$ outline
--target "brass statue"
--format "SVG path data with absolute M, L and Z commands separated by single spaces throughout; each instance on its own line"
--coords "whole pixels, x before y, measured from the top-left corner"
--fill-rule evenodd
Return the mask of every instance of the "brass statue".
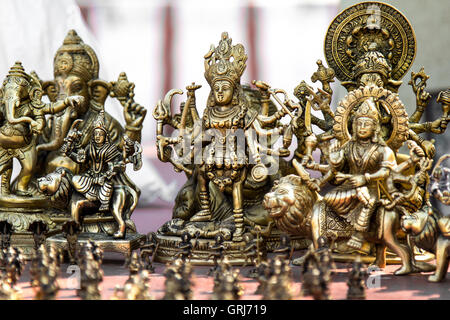
M 142 149 L 140 145 L 142 125 L 146 115 L 146 109 L 134 101 L 134 84 L 128 81 L 125 73 L 121 73 L 116 81 L 108 82 L 98 78 L 99 62 L 93 49 L 85 44 L 74 30 L 70 30 L 56 54 L 54 61 L 54 81 L 41 81 L 35 72 L 27 73 L 20 62 L 16 62 L 9 71 L 0 90 L 0 200 L 0 223 L 10 223 L 12 232 L 20 234 L 18 242 L 29 258 L 33 248 L 25 240 L 34 237 L 36 249 L 48 235 L 57 233 L 61 225 L 70 220 L 80 224 L 81 231 L 102 234 L 106 237 L 128 241 L 127 248 L 135 247 L 142 235 L 137 234 L 135 225 L 130 217 L 136 206 L 141 192 L 125 173 L 125 166 L 130 163 L 135 171 L 142 167 Z M 124 108 L 125 129 L 105 111 L 105 101 L 109 95 L 116 97 Z M 14 159 L 18 160 L 21 167 L 17 178 L 11 181 Z M 114 245 L 108 246 L 116 251 L 123 251 L 124 245 Z M 43 103 L 43 95 L 47 95 L 50 103 Z M 53 243 L 57 243 L 59 239 L 52 239 Z M 10 233 L 1 233 L 5 237 Z M 131 236 L 125 235 L 128 230 Z
M 199 231 L 202 239 L 213 239 L 220 231 L 227 242 L 238 243 L 242 241 L 246 226 L 267 225 L 269 220 L 261 205 L 262 196 L 271 186 L 273 179 L 278 173 L 279 169 L 269 175 L 269 168 L 277 162 L 273 156 L 287 156 L 290 152 L 283 147 L 275 151 L 272 146 L 280 135 L 286 134 L 288 126 L 281 125 L 278 120 L 288 113 L 295 117 L 285 106 L 290 103 L 280 101 L 282 109 L 278 111 L 269 98 L 270 94 L 276 95 L 277 91 L 258 81 L 259 91 L 240 84 L 241 77 L 246 67 L 247 56 L 242 44 L 232 45 L 231 39 L 225 31 L 217 47 L 212 45 L 205 57 L 205 77 L 211 89 L 206 108 L 201 119 L 196 108 L 195 91 L 201 87 L 194 84 L 187 86 L 187 101 L 181 105 L 181 114 L 171 115 L 170 106 L 173 95 L 182 94 L 182 90 L 174 89 L 168 92 L 164 100 L 159 100 L 152 114 L 157 121 L 157 147 L 159 160 L 172 163 L 176 171 L 184 171 L 189 179 L 178 194 L 173 212 L 173 219 L 162 226 L 158 232 L 159 237 L 174 235 L 179 236 L 187 230 L 193 235 Z M 178 136 L 168 137 L 163 135 L 164 124 L 178 129 Z M 208 257 L 198 257 L 203 261 L 207 261 Z M 271 140 L 265 145 L 260 141 Z M 231 245 L 230 250 L 237 249 Z
M 215 285 L 211 299 L 214 300 L 239 300 L 243 293 L 243 288 L 240 284 L 239 273 L 238 271 L 229 270 L 229 271 L 223 273 L 219 282 L 215 283 Z
M 329 69 L 317 60 L 318 70 L 311 78 L 313 82 L 320 81 L 323 87 L 316 92 L 304 80 L 294 91 L 303 110 L 297 121 L 307 129 L 300 132 L 307 135 L 296 134 L 299 145 L 292 163 L 298 177 L 288 176 L 282 178 L 265 197 L 265 207 L 279 229 L 286 232 L 311 238 L 317 249 L 319 237 L 336 240 L 333 249 L 349 259 L 356 253 L 363 253 L 363 258 L 375 252 L 375 261 L 370 261 L 382 268 L 386 265 L 386 246 L 400 258 L 402 265 L 394 274 L 399 275 L 420 271 L 431 271 L 433 266 L 415 260 L 412 248 L 399 238 L 399 218 L 421 211 L 428 201 L 429 170 L 435 153 L 434 143 L 424 139 L 418 135 L 425 132 L 440 134 L 446 130 L 448 120 L 448 92 L 442 91 L 437 101 L 443 104 L 443 116 L 433 121 L 421 123 L 421 118 L 430 98 L 425 89 L 428 77 L 423 69 L 417 73 L 412 72 L 410 84 L 416 97 L 416 110 L 410 117 L 397 93 L 402 78 L 412 63 L 415 55 L 416 45 L 413 29 L 404 16 L 390 5 L 376 2 L 364 2 L 345 9 L 331 23 L 325 39 L 325 54 Z M 335 111 L 331 110 L 332 91 L 329 83 L 334 81 L 334 75 L 349 92 L 339 103 Z M 311 118 L 310 108 L 321 111 L 325 119 Z M 318 194 L 327 183 L 337 186 L 323 195 Z M 315 162 L 311 153 L 318 148 L 321 152 L 320 162 Z M 321 178 L 312 178 L 306 169 L 322 172 Z M 323 132 L 316 134 L 309 130 L 313 123 Z M 398 151 L 405 143 L 409 149 L 409 154 L 403 154 Z M 374 8 L 379 9 L 380 15 L 374 15 Z
M 140 246 L 140 256 L 141 260 L 144 264 L 144 268 L 150 273 L 156 272 L 155 271 L 155 269 L 153 265 L 153 261 L 155 256 L 155 252 L 157 252 L 159 247 L 159 242 L 158 244 L 155 232 L 151 232 L 146 235 L 146 239 L 145 243 Z
M 75 108 L 84 102 L 84 98 L 80 96 L 72 96 L 56 102 L 48 104 L 42 102 L 43 91 L 39 80 L 26 73 L 20 62 L 16 62 L 11 68 L 3 83 L 2 92 L 2 123 L 0 127 L 1 188 L 0 191 L 1 195 L 7 196 L 14 192 L 17 196 L 26 197 L 32 196 L 29 187 L 30 180 L 36 168 L 37 156 L 36 146 L 45 126 L 45 115 L 58 113 L 64 110 L 68 107 Z M 15 157 L 21 165 L 21 169 L 16 182 L 14 190 L 11 189 L 10 182 L 12 171 L 12 164 Z
M 356 259 L 353 264 L 352 269 L 349 273 L 349 276 L 347 282 L 348 289 L 347 294 L 347 299 L 366 299 L 366 288 L 365 284 L 367 273 L 364 269 L 360 259 Z
M 413 244 L 422 249 L 435 254 L 436 258 L 436 272 L 428 277 L 428 281 L 433 282 L 439 282 L 444 280 L 447 273 L 450 257 L 450 217 L 440 213 L 429 204 L 427 204 L 418 211 L 410 215 L 404 215 L 401 220 L 401 227 L 408 235 L 409 239 Z M 430 191 L 431 195 L 444 204 L 449 205 L 449 187 L 448 183 L 449 173 L 449 169 L 441 164 L 450 157 L 448 153 L 439 159 L 431 174 L 432 182 L 430 185 Z
M 58 250 L 52 246 L 48 249 L 45 245 L 41 245 L 39 249 L 35 252 L 30 270 L 31 276 L 31 285 L 35 293 L 34 299 L 39 300 L 54 300 L 60 288 L 57 279 L 59 275 L 61 258 L 60 258 Z

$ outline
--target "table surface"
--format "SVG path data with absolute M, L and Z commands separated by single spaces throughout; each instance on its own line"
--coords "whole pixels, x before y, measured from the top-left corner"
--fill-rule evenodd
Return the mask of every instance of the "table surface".
M 367 299 L 384 300 L 450 299 L 450 274 L 442 283 L 427 283 L 427 274 L 415 274 L 404 276 L 396 276 L 392 273 L 400 266 L 396 265 L 388 265 L 384 270 L 377 272 L 379 279 L 377 287 L 366 289 Z M 102 266 L 104 277 L 101 287 L 102 291 L 102 299 L 110 299 L 116 286 L 124 284 L 128 277 L 129 271 L 124 265 L 124 260 L 121 254 L 114 253 L 105 253 Z M 155 230 L 171 217 L 171 210 L 167 208 L 153 208 L 149 209 L 137 209 L 133 215 L 134 220 L 140 233 L 147 233 Z M 192 279 L 193 287 L 193 299 L 210 299 L 212 293 L 213 283 L 212 277 L 206 275 L 211 267 L 201 266 L 195 266 Z M 330 289 L 332 299 L 346 299 L 348 272 L 351 264 L 337 263 Z M 59 283 L 60 289 L 56 299 L 78 299 L 75 289 L 68 288 L 75 282 L 71 278 L 72 271 L 68 264 L 61 264 Z M 154 263 L 156 273 L 150 274 L 150 294 L 155 299 L 160 299 L 164 294 L 164 274 L 165 264 Z M 245 291 L 242 300 L 253 299 L 261 299 L 262 295 L 253 295 L 258 285 L 258 280 L 246 277 L 252 267 L 241 268 L 240 279 Z M 29 264 L 27 264 L 22 276 L 19 280 L 18 287 L 22 290 L 23 299 L 33 299 L 34 293 L 29 281 Z M 312 299 L 309 297 L 301 297 L 301 290 L 300 267 L 291 265 L 293 274 L 292 287 L 293 299 Z M 294 252 L 294 257 L 301 256 L 305 251 Z

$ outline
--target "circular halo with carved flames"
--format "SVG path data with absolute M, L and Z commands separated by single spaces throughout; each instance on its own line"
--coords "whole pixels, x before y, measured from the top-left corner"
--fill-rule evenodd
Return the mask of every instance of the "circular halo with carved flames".
M 395 151 L 399 149 L 408 138 L 409 134 L 408 119 L 404 104 L 400 100 L 398 95 L 388 90 L 381 87 L 373 86 L 368 87 L 366 86 L 352 91 L 345 96 L 339 103 L 335 113 L 335 120 L 333 128 L 335 137 L 340 141 L 341 145 L 351 139 L 349 128 L 349 122 L 353 113 L 361 104 L 365 100 L 371 97 L 375 99 L 384 109 L 389 111 L 391 118 L 390 125 L 390 135 L 386 142 L 389 147 Z
M 377 43 L 380 47 L 380 51 L 390 63 L 392 68 L 391 77 L 394 80 L 400 80 L 410 67 L 414 60 L 416 51 L 416 41 L 414 32 L 411 25 L 404 15 L 395 8 L 384 3 L 376 2 L 363 2 L 346 9 L 336 16 L 329 26 L 325 39 L 324 46 L 324 51 L 327 62 L 330 67 L 334 69 L 337 78 L 341 81 L 347 81 L 354 80 L 353 69 L 357 59 L 367 50 L 367 44 L 371 42 Z M 367 32 L 360 32 L 363 28 Z

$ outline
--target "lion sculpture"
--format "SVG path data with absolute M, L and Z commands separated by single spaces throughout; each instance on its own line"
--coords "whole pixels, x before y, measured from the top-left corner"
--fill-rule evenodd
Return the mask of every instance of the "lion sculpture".
M 409 215 L 404 215 L 401 220 L 401 228 L 407 233 L 414 244 L 420 248 L 433 253 L 436 255 L 436 272 L 428 277 L 428 281 L 433 282 L 439 282 L 445 279 L 449 263 L 450 255 L 450 216 L 441 216 L 429 206 L 424 206 L 421 210 Z
M 100 205 L 99 201 L 92 201 L 88 200 L 74 189 L 72 185 L 72 175 L 71 171 L 65 168 L 57 168 L 54 172 L 50 173 L 43 177 L 38 179 L 37 184 L 39 190 L 43 193 L 49 196 L 54 206 L 59 206 L 61 208 L 71 207 L 71 218 L 80 223 L 80 214 L 85 214 L 96 213 Z M 130 218 L 131 214 L 137 206 L 138 195 L 136 191 L 125 185 L 114 185 L 113 194 L 111 200 L 111 207 L 110 211 L 119 228 L 109 228 L 105 231 L 110 235 L 114 235 L 115 238 L 124 238 L 126 229 L 136 233 L 136 228 L 134 223 Z M 115 233 L 113 229 L 117 229 Z
M 289 175 L 275 181 L 271 191 L 265 195 L 263 203 L 264 207 L 268 210 L 270 218 L 274 221 L 278 229 L 288 233 L 297 235 L 310 236 L 309 227 L 313 205 L 317 199 L 317 194 L 313 192 L 303 184 L 301 178 L 295 175 Z
M 289 175 L 280 179 L 273 187 L 270 193 L 266 194 L 263 204 L 279 229 L 290 234 L 303 236 L 313 240 L 314 247 L 318 248 L 318 238 L 324 237 L 331 241 L 335 241 L 335 250 L 344 253 L 350 253 L 349 249 L 345 244 L 352 234 L 354 229 L 348 221 L 331 210 L 321 200 L 321 196 L 307 187 L 300 176 Z M 374 222 L 367 236 L 367 240 L 375 245 L 376 255 L 374 264 L 383 269 L 386 264 L 386 245 L 396 253 L 400 252 L 399 247 L 406 248 L 406 246 L 398 242 L 396 238 L 394 224 L 399 220 L 396 211 L 383 210 L 383 212 L 372 217 Z M 416 270 L 430 267 L 416 260 L 412 269 Z

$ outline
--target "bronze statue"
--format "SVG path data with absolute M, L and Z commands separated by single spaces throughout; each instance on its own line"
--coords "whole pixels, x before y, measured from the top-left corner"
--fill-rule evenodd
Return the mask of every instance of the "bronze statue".
M 312 77 L 313 82 L 320 80 L 323 88 L 316 92 L 303 81 L 296 89 L 295 93 L 304 109 L 301 118 L 306 128 L 310 128 L 312 122 L 323 131 L 319 134 L 312 133 L 303 139 L 304 145 L 292 163 L 298 174 L 297 178 L 283 177 L 266 196 L 264 204 L 280 230 L 311 238 L 317 248 L 319 236 L 337 240 L 332 249 L 350 259 L 356 251 L 366 257 L 375 251 L 375 264 L 383 269 L 386 263 L 386 246 L 402 260 L 402 267 L 396 271 L 397 275 L 420 271 L 431 271 L 434 267 L 414 259 L 412 248 L 397 237 L 400 216 L 418 213 L 428 201 L 429 170 L 435 149 L 432 141 L 425 140 L 418 135 L 425 132 L 440 134 L 446 130 L 448 119 L 448 93 L 441 92 L 437 101 L 443 103 L 443 116 L 431 122 L 419 123 L 430 97 L 425 91 L 427 76 L 422 69 L 419 73 L 412 73 L 410 84 L 416 96 L 416 111 L 409 117 L 397 93 L 402 78 L 412 63 L 415 55 L 415 37 L 411 26 L 404 16 L 390 5 L 374 2 L 364 2 L 347 8 L 336 17 L 330 25 L 325 40 L 325 54 L 329 69 L 318 60 L 318 70 Z M 329 85 L 335 76 L 348 91 L 334 112 L 329 107 L 333 92 Z M 312 119 L 309 113 L 311 107 L 323 112 L 324 120 Z M 337 187 L 319 197 L 318 193 L 328 183 Z M 312 152 L 317 148 L 321 150 L 320 162 L 313 161 Z M 321 178 L 311 178 L 306 169 L 322 172 Z M 379 9 L 382 14 L 375 21 L 371 13 L 373 8 Z M 399 149 L 406 144 L 410 150 L 409 155 L 400 153 Z
M 27 73 L 20 62 L 16 62 L 7 74 L 0 92 L 0 105 L 3 107 L 0 116 L 0 223 L 10 223 L 12 232 L 3 232 L 2 236 L 5 240 L 9 233 L 20 233 L 34 239 L 36 248 L 51 234 L 55 234 L 66 221 L 73 220 L 79 224 L 82 232 L 101 233 L 106 238 L 113 236 L 110 240 L 119 239 L 126 241 L 129 248 L 134 247 L 141 237 L 130 217 L 137 205 L 141 190 L 125 175 L 125 166 L 130 163 L 135 171 L 142 167 L 142 149 L 140 145 L 142 125 L 147 110 L 134 101 L 134 84 L 129 82 L 125 74 L 121 73 L 117 81 L 109 82 L 98 79 L 99 63 L 95 52 L 81 40 L 74 30 L 70 30 L 56 54 L 54 61 L 54 81 L 41 81 L 35 72 Z M 103 109 L 108 95 L 116 97 L 124 108 L 125 129 Z M 18 160 L 21 167 L 17 178 L 11 182 L 14 159 Z M 24 241 L 25 254 L 29 257 L 33 248 Z M 110 248 L 120 252 L 125 246 L 111 243 Z M 50 103 L 43 103 L 43 94 L 48 96 Z M 59 239 L 57 234 L 50 242 L 58 243 Z M 81 220 L 81 215 L 89 217 Z M 131 236 L 126 236 L 128 230 Z
M 0 127 L 0 151 L 1 165 L 0 169 L 1 177 L 1 187 L 0 191 L 2 195 L 10 195 L 13 191 L 17 196 L 28 197 L 32 196 L 29 185 L 32 176 L 37 167 L 37 154 L 36 147 L 39 137 L 43 132 L 45 124 L 45 115 L 58 113 L 68 108 L 75 108 L 84 102 L 84 98 L 76 95 L 48 104 L 43 103 L 41 99 L 43 94 L 41 85 L 38 79 L 26 73 L 20 61 L 16 63 L 10 70 L 3 83 L 2 92 L 2 101 L 3 109 L 2 123 Z M 21 169 L 16 181 L 14 190 L 11 189 L 10 182 L 12 171 L 12 164 L 15 157 L 21 165 Z
M 201 119 L 196 108 L 195 91 L 201 87 L 194 84 L 187 86 L 187 100 L 182 106 L 181 114 L 171 116 L 170 105 L 173 95 L 183 93 L 175 89 L 168 92 L 164 100 L 159 100 L 152 114 L 157 121 L 157 138 L 158 156 L 161 161 L 172 163 L 177 171 L 184 171 L 189 179 L 178 194 L 173 212 L 173 219 L 162 226 L 158 232 L 159 237 L 174 235 L 179 236 L 187 230 L 193 235 L 199 231 L 201 238 L 208 239 L 214 238 L 219 232 L 223 234 L 225 240 L 237 243 L 242 241 L 246 226 L 267 225 L 269 220 L 260 203 L 262 196 L 270 187 L 279 169 L 269 176 L 269 167 L 277 165 L 274 156 L 286 156 L 290 153 L 283 147 L 276 151 L 271 147 L 280 136 L 288 129 L 277 121 L 287 113 L 294 117 L 286 107 L 287 102 L 281 102 L 282 109 L 278 111 L 266 94 L 276 95 L 276 90 L 272 90 L 267 84 L 258 81 L 259 91 L 240 84 L 241 77 L 246 67 L 247 56 L 242 44 L 232 45 L 231 39 L 225 31 L 217 47 L 213 46 L 205 56 L 205 77 L 211 89 L 206 109 Z M 163 135 L 163 125 L 169 125 L 179 130 L 178 136 L 168 137 Z M 236 245 L 231 244 L 229 251 L 236 250 Z M 267 144 L 260 143 L 263 139 L 271 141 Z

